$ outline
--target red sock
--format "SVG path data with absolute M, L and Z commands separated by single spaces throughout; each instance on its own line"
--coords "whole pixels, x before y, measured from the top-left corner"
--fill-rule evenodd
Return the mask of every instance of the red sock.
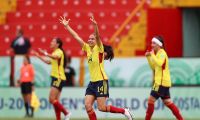
M 125 110 L 122 108 L 118 108 L 114 106 L 110 105 L 108 106 L 107 107 L 107 111 L 113 113 L 120 113 L 124 114 Z
M 60 102 L 56 100 L 53 104 L 54 107 L 58 109 L 60 109 L 58 110 L 64 113 L 64 115 L 65 115 L 69 114 L 68 113 L 65 108 L 64 108 L 62 104 L 60 104 Z
M 61 120 L 61 111 L 57 108 L 54 106 L 54 108 L 56 116 L 56 120 Z
M 176 117 L 178 120 L 183 120 L 183 118 L 180 113 L 179 110 L 174 103 L 170 103 L 172 104 L 168 105 L 168 107 Z
M 152 103 L 148 103 L 148 107 L 147 108 L 145 120 L 151 120 L 151 117 L 154 111 L 154 104 Z
M 89 115 L 89 120 L 97 120 L 96 114 L 94 110 L 92 109 L 91 111 L 87 111 L 88 117 Z

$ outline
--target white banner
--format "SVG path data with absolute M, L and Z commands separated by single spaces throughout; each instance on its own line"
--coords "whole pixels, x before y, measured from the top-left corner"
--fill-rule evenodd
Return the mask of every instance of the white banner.
M 146 112 L 147 102 L 148 97 L 150 92 L 150 88 L 110 88 L 110 97 L 107 101 L 107 104 L 111 104 L 118 107 L 130 107 L 131 111 L 136 118 L 144 118 Z M 171 93 L 172 99 L 176 105 L 180 108 L 181 112 L 185 119 L 193 118 L 200 119 L 200 88 L 197 87 L 193 88 L 182 88 L 179 87 L 171 89 Z M 21 97 L 20 90 L 19 88 L 0 88 L 0 117 L 24 117 L 25 111 Z M 87 113 L 86 115 L 84 104 L 84 100 L 85 88 L 64 88 L 61 97 L 60 101 L 64 106 L 64 107 L 69 109 L 72 113 L 72 118 L 87 118 Z M 36 88 L 36 93 L 40 99 L 41 105 L 39 110 L 35 113 L 35 117 L 50 118 L 55 118 L 55 116 L 53 108 L 48 101 L 49 89 L 41 88 Z M 155 103 L 155 110 L 153 118 L 173 118 L 175 119 L 173 115 L 169 109 L 164 106 L 160 99 Z M 95 103 L 94 107 L 96 111 L 98 118 L 124 118 L 123 115 L 108 113 L 99 112 L 97 109 L 97 105 Z
M 152 71 L 151 71 L 147 62 L 146 58 L 142 57 L 139 57 L 135 58 L 117 58 L 112 61 L 113 62 L 105 61 L 105 70 L 109 78 L 110 84 L 110 86 L 119 87 L 150 87 L 152 82 Z M 170 59 L 169 63 L 172 82 L 175 85 L 200 85 L 200 59 L 184 59 L 181 58 L 177 59 Z M 50 76 L 51 66 L 44 63 L 42 61 L 37 58 L 33 57 L 31 57 L 31 61 L 35 69 L 36 74 L 35 78 L 35 82 L 36 86 L 41 87 L 50 86 L 50 80 L 51 82 Z M 80 58 L 73 58 L 72 61 L 71 65 L 75 70 L 76 74 L 75 78 L 76 82 L 76 86 L 79 86 L 80 66 Z M 15 80 L 19 79 L 19 71 L 23 60 L 22 57 L 17 56 L 19 57 L 15 57 Z M 88 68 L 87 60 L 85 58 L 85 63 L 84 86 L 88 86 L 87 85 L 90 80 L 90 78 Z
M 11 62 L 10 57 L 0 57 L 0 86 L 4 87 L 8 87 L 10 84 L 10 71 L 11 73 L 10 66 L 10 60 Z

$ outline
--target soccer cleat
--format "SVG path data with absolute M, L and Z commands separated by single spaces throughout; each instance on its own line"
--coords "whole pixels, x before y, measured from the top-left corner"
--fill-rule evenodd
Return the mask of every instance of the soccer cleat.
M 65 116 L 64 120 L 70 120 L 71 113 L 70 112 Z
M 133 120 L 133 118 L 130 112 L 129 108 L 125 108 L 125 110 L 124 114 L 128 119 L 129 120 Z

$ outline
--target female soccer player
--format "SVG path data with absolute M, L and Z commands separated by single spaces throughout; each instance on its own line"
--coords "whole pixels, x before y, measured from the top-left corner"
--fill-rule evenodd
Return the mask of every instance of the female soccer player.
M 94 101 L 97 100 L 98 109 L 103 112 L 120 113 L 125 115 L 128 119 L 128 120 L 132 120 L 133 119 L 129 111 L 129 109 L 119 108 L 115 107 L 111 105 L 107 106 L 106 103 L 106 98 L 109 97 L 109 91 L 108 78 L 105 72 L 104 67 L 104 57 L 105 59 L 109 59 L 111 60 L 114 56 L 112 49 L 111 50 L 109 46 L 106 46 L 106 50 L 101 41 L 99 34 L 97 23 L 94 18 L 93 16 L 89 19 L 91 20 L 93 24 L 95 29 L 95 33 L 90 35 L 88 41 L 88 43 L 85 43 L 79 36 L 69 25 L 69 20 L 66 20 L 65 17 L 61 17 L 60 21 L 72 36 L 79 42 L 82 49 L 84 51 L 87 53 L 87 57 L 88 61 L 90 76 L 91 80 L 86 90 L 85 99 L 85 107 L 90 120 L 97 120 L 97 118 L 95 112 L 93 108 Z M 108 52 L 105 56 L 104 50 L 105 50 Z
M 163 38 L 159 36 L 155 36 L 152 40 L 152 44 L 151 45 L 153 50 L 151 52 L 147 51 L 145 54 L 146 57 L 150 66 L 153 71 L 154 78 L 153 83 L 153 85 L 150 96 L 148 100 L 148 108 L 147 108 L 145 120 L 150 120 L 152 115 L 154 111 L 154 105 L 155 101 L 159 98 L 161 98 L 164 103 L 173 113 L 176 116 L 177 120 L 183 120 L 183 118 L 180 113 L 178 108 L 175 105 L 170 98 L 170 94 L 169 89 L 171 86 L 170 72 L 169 71 L 168 57 L 164 49 L 164 43 Z
M 69 120 L 71 113 L 67 111 L 59 101 L 60 94 L 64 83 L 65 83 L 66 77 L 64 71 L 64 69 L 66 65 L 66 57 L 64 52 L 62 48 L 63 43 L 62 43 L 61 39 L 57 38 L 54 38 L 51 42 L 50 46 L 53 50 L 52 54 L 47 53 L 45 50 L 39 49 L 39 52 L 44 55 L 52 59 L 50 61 L 42 57 L 39 53 L 35 52 L 36 56 L 44 62 L 52 65 L 51 78 L 52 78 L 51 87 L 49 98 L 50 103 L 54 106 L 54 108 L 56 115 L 57 120 L 60 120 L 61 118 L 60 112 L 64 113 L 65 117 L 65 120 Z
M 32 65 L 29 57 L 28 56 L 24 56 L 23 64 L 20 70 L 20 80 L 18 81 L 21 87 L 21 92 L 23 97 L 25 109 L 26 110 L 26 114 L 25 117 L 33 117 L 33 107 L 31 107 L 31 99 L 33 84 L 35 74 L 34 69 Z M 29 110 L 30 108 L 31 112 L 30 114 Z

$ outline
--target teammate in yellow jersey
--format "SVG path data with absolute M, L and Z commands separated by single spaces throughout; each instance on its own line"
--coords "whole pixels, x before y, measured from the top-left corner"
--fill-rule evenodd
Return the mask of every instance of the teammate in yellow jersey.
M 54 38 L 51 42 L 50 46 L 53 50 L 52 54 L 47 53 L 45 50 L 39 49 L 39 52 L 44 55 L 52 59 L 50 60 L 48 60 L 42 57 L 39 53 L 35 52 L 35 55 L 39 58 L 44 62 L 52 65 L 51 76 L 52 80 L 51 84 L 51 88 L 49 96 L 49 102 L 53 105 L 56 115 L 56 120 L 61 120 L 61 111 L 65 116 L 65 120 L 69 120 L 71 113 L 66 110 L 65 109 L 63 105 L 59 102 L 59 98 L 61 93 L 62 88 L 65 82 L 66 78 L 64 71 L 64 69 L 66 65 L 66 57 L 64 52 L 62 48 L 62 44 L 63 44 L 60 38 Z
M 109 91 L 108 78 L 105 72 L 104 67 L 104 59 L 108 60 L 108 59 L 112 60 L 114 56 L 112 47 L 110 46 L 103 45 L 100 38 L 97 23 L 94 18 L 93 15 L 90 19 L 94 26 L 95 32 L 95 33 L 90 35 L 88 41 L 88 43 L 85 43 L 79 36 L 69 25 L 69 20 L 71 19 L 66 20 L 65 17 L 61 17 L 60 21 L 72 36 L 79 42 L 82 49 L 84 51 L 87 53 L 87 57 L 88 61 L 90 76 L 91 80 L 86 90 L 85 99 L 85 107 L 88 114 L 90 120 L 97 120 L 95 112 L 92 106 L 93 106 L 95 100 L 97 100 L 98 109 L 103 112 L 120 113 L 125 115 L 128 119 L 128 120 L 132 120 L 133 119 L 129 111 L 129 109 L 125 108 L 118 108 L 111 105 L 107 106 L 106 103 L 106 98 L 109 97 Z
M 173 113 L 176 116 L 177 120 L 183 120 L 183 118 L 180 113 L 179 110 L 170 98 L 170 93 L 169 89 L 171 86 L 171 82 L 169 68 L 168 57 L 166 52 L 165 51 L 164 46 L 164 42 L 162 37 L 160 36 L 155 36 L 154 38 L 153 36 L 151 47 L 152 45 L 152 51 L 148 51 L 144 54 L 147 58 L 149 64 L 153 72 L 153 86 L 151 92 L 151 94 L 148 100 L 148 108 L 147 108 L 145 120 L 150 120 L 152 115 L 154 111 L 154 105 L 155 101 L 159 98 L 161 98 L 164 103 Z

